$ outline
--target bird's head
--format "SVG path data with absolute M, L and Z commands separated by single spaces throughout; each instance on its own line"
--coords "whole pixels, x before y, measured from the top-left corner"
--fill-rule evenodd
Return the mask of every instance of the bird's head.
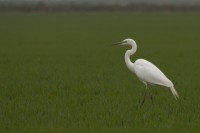
M 114 45 L 131 45 L 131 47 L 134 43 L 135 44 L 137 43 L 132 39 L 126 39 L 120 42 L 115 43 Z

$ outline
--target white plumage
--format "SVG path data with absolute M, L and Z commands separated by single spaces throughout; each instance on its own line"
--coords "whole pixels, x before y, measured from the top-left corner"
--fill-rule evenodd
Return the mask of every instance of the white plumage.
M 137 77 L 145 84 L 147 89 L 149 84 L 158 85 L 170 88 L 170 89 L 172 93 L 176 99 L 179 97 L 177 92 L 176 91 L 172 82 L 166 77 L 162 71 L 153 64 L 150 62 L 146 60 L 142 59 L 138 59 L 133 63 L 131 62 L 130 57 L 132 55 L 136 52 L 137 48 L 136 42 L 132 39 L 126 39 L 121 42 L 115 44 L 124 45 L 131 45 L 132 47 L 132 49 L 126 51 L 125 56 L 125 62 L 129 70 L 136 74 Z M 144 103 L 145 98 L 145 96 L 143 101 Z M 146 97 L 146 94 L 145 95 Z
M 143 59 L 138 59 L 138 61 L 137 59 L 133 65 L 133 69 L 135 70 L 135 73 L 141 81 L 144 81 L 151 84 L 161 85 L 162 86 L 169 87 L 173 86 L 173 83 L 159 70 L 156 66 L 149 62 Z

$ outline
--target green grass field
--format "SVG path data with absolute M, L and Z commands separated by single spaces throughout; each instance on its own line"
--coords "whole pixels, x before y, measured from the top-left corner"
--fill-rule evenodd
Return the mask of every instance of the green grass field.
M 43 15 L 0 15 L 0 132 L 18 133 L 42 133 L 46 132 L 85 133 L 119 133 L 142 132 L 175 132 L 188 133 L 200 131 L 200 24 L 200 13 L 132 13 L 96 14 L 92 13 L 90 14 Z M 132 61 L 141 58 L 147 59 L 155 64 L 172 80 L 181 98 L 176 101 L 172 95 L 169 89 L 155 86 L 151 87 L 154 98 L 154 104 L 148 99 L 142 107 L 139 106 L 145 87 L 126 67 L 124 60 L 124 52 L 131 47 L 122 46 L 114 47 L 110 45 L 126 38 L 131 38 L 135 39 L 138 45 L 138 52 L 132 57 Z

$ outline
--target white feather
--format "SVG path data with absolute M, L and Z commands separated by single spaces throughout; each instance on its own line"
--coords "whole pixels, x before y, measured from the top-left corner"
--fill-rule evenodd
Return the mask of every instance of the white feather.
M 152 84 L 163 86 L 170 88 L 170 89 L 172 93 L 176 99 L 179 97 L 177 92 L 174 87 L 173 83 L 168 79 L 162 71 L 153 64 L 152 63 L 148 61 L 143 59 L 139 59 L 137 60 L 133 63 L 131 62 L 130 57 L 132 55 L 136 52 L 137 48 L 136 42 L 134 40 L 130 39 L 126 39 L 120 43 L 122 44 L 120 45 L 131 45 L 132 47 L 132 49 L 126 51 L 125 56 L 125 62 L 129 70 L 135 73 L 136 75 L 145 85 Z

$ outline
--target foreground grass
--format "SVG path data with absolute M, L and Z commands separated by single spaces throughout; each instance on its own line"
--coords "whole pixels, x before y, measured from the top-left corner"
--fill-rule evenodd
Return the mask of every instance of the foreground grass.
M 199 69 L 200 65 L 200 54 L 199 49 L 200 40 L 199 36 L 200 32 L 200 18 L 199 14 L 119 14 L 87 14 L 51 15 L 18 15 L 0 16 L 0 115 L 0 128 L 1 132 L 110 132 L 184 132 L 198 132 L 200 121 L 200 96 L 200 83 L 198 79 L 200 75 Z M 170 91 L 161 87 L 151 87 L 154 95 L 154 103 L 147 101 L 143 107 L 139 108 L 139 101 L 144 91 L 144 85 L 131 73 L 127 69 L 124 62 L 124 54 L 127 47 L 113 47 L 109 45 L 115 42 L 120 41 L 129 37 L 135 39 L 138 44 L 138 50 L 132 59 L 143 58 L 149 60 L 158 66 L 173 81 L 180 96 L 178 102 L 174 99 Z

